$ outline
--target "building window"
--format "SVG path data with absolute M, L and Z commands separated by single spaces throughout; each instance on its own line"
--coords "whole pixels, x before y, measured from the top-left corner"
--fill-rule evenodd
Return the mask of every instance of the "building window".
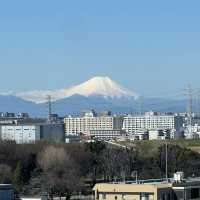
M 191 191 L 191 199 L 198 199 L 200 197 L 199 192 L 199 188 L 192 188 Z
M 102 194 L 102 199 L 106 200 L 106 194 Z
M 169 194 L 168 192 L 167 199 L 168 200 L 172 199 L 171 198 L 170 192 Z
M 149 194 L 147 193 L 141 193 L 140 198 L 140 200 L 149 200 Z

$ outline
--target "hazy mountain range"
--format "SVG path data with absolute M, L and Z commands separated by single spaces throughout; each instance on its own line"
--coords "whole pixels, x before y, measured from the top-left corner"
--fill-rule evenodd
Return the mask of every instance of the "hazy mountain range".
M 50 95 L 52 98 L 52 103 L 53 111 L 58 114 L 63 116 L 69 114 L 78 114 L 84 110 L 93 109 L 99 111 L 106 110 L 110 110 L 115 113 L 129 113 L 143 111 L 153 110 L 157 111 L 174 112 L 184 112 L 186 109 L 187 100 L 174 100 L 162 98 L 145 98 L 144 97 L 142 101 L 139 94 L 124 87 L 112 80 L 108 77 L 95 77 L 79 85 L 71 87 L 67 89 L 52 90 L 44 91 L 33 91 L 16 93 L 12 92 L 6 93 L 0 95 L 0 112 L 28 112 L 34 116 L 45 116 L 47 113 L 47 107 L 46 103 L 47 95 Z

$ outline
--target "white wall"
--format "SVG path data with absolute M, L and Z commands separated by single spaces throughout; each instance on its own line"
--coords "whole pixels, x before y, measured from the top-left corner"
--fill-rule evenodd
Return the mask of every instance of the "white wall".
M 19 144 L 26 143 L 33 143 L 38 140 L 40 140 L 40 126 L 30 125 L 14 125 L 10 126 L 4 125 L 6 126 L 1 126 L 1 134 L 2 140 L 10 140 L 14 141 Z

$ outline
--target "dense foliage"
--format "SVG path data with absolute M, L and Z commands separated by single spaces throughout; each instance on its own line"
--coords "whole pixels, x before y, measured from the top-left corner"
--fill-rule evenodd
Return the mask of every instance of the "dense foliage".
M 97 182 L 119 180 L 135 180 L 136 171 L 139 179 L 154 178 L 161 178 L 165 177 L 165 162 L 166 148 L 164 144 L 161 145 L 153 151 L 149 149 L 150 154 L 144 153 L 149 150 L 143 151 L 141 151 L 136 145 L 130 148 L 125 149 L 113 146 L 109 146 L 102 142 L 98 142 L 87 144 L 52 144 L 44 142 L 40 142 L 36 144 L 30 144 L 18 145 L 12 142 L 6 142 L 0 141 L 0 183 L 13 183 L 15 190 L 21 193 L 30 195 L 39 194 L 44 191 L 61 196 L 65 195 L 67 198 L 74 193 L 91 191 L 92 186 Z M 174 144 L 168 144 L 168 176 L 171 177 L 175 171 L 184 171 L 186 176 L 200 176 L 200 154 Z

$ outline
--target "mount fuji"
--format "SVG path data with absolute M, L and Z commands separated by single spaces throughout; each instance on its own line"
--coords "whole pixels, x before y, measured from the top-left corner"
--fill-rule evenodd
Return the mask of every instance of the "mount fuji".
M 62 116 L 69 114 L 80 114 L 83 110 L 94 109 L 98 112 L 105 110 L 109 110 L 115 113 L 129 113 L 136 112 L 140 111 L 141 100 L 139 95 L 131 90 L 124 87 L 119 84 L 108 77 L 103 77 L 97 76 L 83 83 L 66 89 L 50 90 L 38 90 L 25 92 L 21 92 L 17 93 L 11 92 L 0 95 L 0 112 L 27 112 L 34 116 L 46 116 L 47 112 L 46 106 L 47 96 L 50 95 L 53 102 L 53 112 L 54 112 Z M 163 99 L 159 98 L 151 99 L 146 98 L 143 101 L 143 111 L 153 110 L 157 111 L 168 112 L 181 112 L 185 111 L 185 107 L 186 103 L 184 100 L 177 100 Z
M 98 76 L 98 77 L 91 78 L 91 79 L 79 85 L 71 87 L 67 89 L 54 90 L 50 91 L 51 90 L 45 91 L 34 91 L 15 93 L 11 95 L 13 95 L 21 98 L 25 100 L 37 103 L 42 103 L 46 102 L 47 96 L 50 95 L 53 101 L 55 101 L 71 97 L 75 95 L 80 95 L 86 97 L 92 97 L 97 96 L 102 97 L 106 99 L 110 99 L 109 98 L 113 99 L 118 98 L 116 99 L 123 98 L 132 98 L 137 99 L 138 95 L 130 90 L 120 85 L 108 77 L 102 77 Z

